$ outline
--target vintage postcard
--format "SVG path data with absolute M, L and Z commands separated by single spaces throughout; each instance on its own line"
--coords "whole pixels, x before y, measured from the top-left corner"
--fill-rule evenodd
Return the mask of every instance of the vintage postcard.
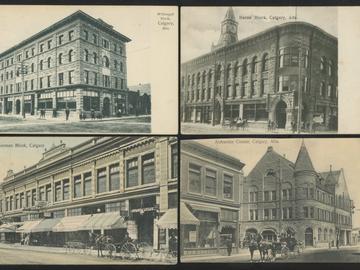
M 198 133 L 215 133 L 219 134 L 228 133 L 337 133 L 339 117 L 338 88 L 338 32 L 342 30 L 338 29 L 338 7 L 182 7 L 181 12 L 181 122 L 181 129 L 183 134 Z
M 5 5 L 0 8 L 0 33 L 2 37 L 0 44 L 0 133 L 150 133 L 173 134 L 177 133 L 178 44 L 177 7 L 129 6 L 9 6 Z
M 282 262 L 291 263 L 302 262 L 331 263 L 360 262 L 359 253 L 360 233 L 360 192 L 357 175 L 360 168 L 359 163 L 353 161 L 359 159 L 360 147 L 360 139 L 331 138 L 315 139 L 228 139 L 182 140 L 180 147 L 181 158 L 180 205 L 180 262 L 214 262 L 219 263 Z
M 177 263 L 178 239 L 177 235 L 178 173 L 178 146 L 176 137 L 157 137 L 120 136 L 116 137 L 1 137 L 0 144 L 0 264 L 34 265 L 55 264 L 173 264 Z

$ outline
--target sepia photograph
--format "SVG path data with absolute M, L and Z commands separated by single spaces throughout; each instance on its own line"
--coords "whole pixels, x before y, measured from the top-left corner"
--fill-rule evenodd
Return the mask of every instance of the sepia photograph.
M 182 7 L 181 12 L 181 98 L 180 102 L 181 130 L 182 134 L 265 133 L 337 133 L 338 127 L 338 40 L 337 7 Z
M 180 260 L 184 263 L 250 263 L 265 262 L 294 263 L 307 262 L 328 263 L 332 262 L 343 263 L 360 263 L 360 207 L 360 192 L 357 175 L 360 168 L 359 163 L 352 161 L 358 159 L 360 151 L 360 140 L 339 138 L 323 139 L 238 139 L 217 139 L 181 140 L 180 195 Z
M 167 39 L 170 33 L 177 36 L 177 29 L 174 24 L 177 19 L 176 9 L 169 7 L 131 6 L 2 6 L 0 13 L 0 33 L 2 37 L 0 44 L 0 133 L 35 133 L 152 133 L 153 120 L 152 100 L 157 104 L 165 99 L 170 106 L 177 103 L 177 56 L 177 48 L 176 39 L 167 48 L 159 43 L 163 38 Z M 154 61 L 159 50 L 163 50 L 164 59 L 171 59 L 167 62 L 163 61 L 171 75 L 168 80 L 162 79 L 160 74 L 153 73 L 153 67 L 160 64 Z M 154 128 L 157 133 L 177 133 L 177 125 L 173 127 Z M 172 121 L 176 124 L 177 112 L 171 110 Z M 159 122 L 159 112 L 156 112 L 155 122 Z
M 73 265 L 118 264 L 176 264 L 178 245 L 177 220 L 178 188 L 178 146 L 176 137 L 162 137 L 116 136 L 112 137 L 2 137 L 0 141 L 0 176 L 0 264 L 35 265 L 47 265 L 69 264 Z

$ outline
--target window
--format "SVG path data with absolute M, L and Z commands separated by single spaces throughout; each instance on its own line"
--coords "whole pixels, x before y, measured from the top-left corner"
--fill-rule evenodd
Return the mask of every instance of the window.
M 63 41 L 63 35 L 61 35 L 58 37 L 58 41 L 59 45 L 62 45 Z
M 103 66 L 109 68 L 110 64 L 109 59 L 107 56 L 103 56 Z
M 294 75 L 290 75 L 292 76 L 279 76 L 279 90 L 280 92 L 295 91 L 299 89 L 297 89 L 298 85 L 298 76 Z
M 138 184 L 138 159 L 136 158 L 132 159 L 127 161 L 127 187 L 131 187 L 139 185 Z
M 83 174 L 84 180 L 84 196 L 87 196 L 92 194 L 92 177 L 91 172 L 90 172 Z
M 33 48 L 31 49 L 32 55 L 33 57 L 35 54 L 35 48 Z
M 116 77 L 114 77 L 114 86 L 117 90 L 118 86 L 118 78 Z
M 280 58 L 280 62 L 279 60 L 280 67 L 291 66 L 299 66 L 299 48 L 295 47 L 287 47 L 289 48 L 284 48 L 280 49 L 280 54 L 279 52 Z
M 115 164 L 115 165 L 110 166 L 109 171 L 110 169 L 110 185 L 109 189 L 110 191 L 115 190 L 119 190 L 120 188 L 120 175 L 119 164 Z
M 40 70 L 43 70 L 43 60 L 40 60 L 39 66 L 40 64 Z
M 308 218 L 309 216 L 308 207 L 304 207 L 303 209 L 304 213 L 304 218 Z
M 242 66 L 242 74 L 243 76 L 247 75 L 248 71 L 248 67 L 247 64 L 248 66 L 247 59 L 244 59 Z
M 258 200 L 258 192 L 256 191 L 250 191 L 249 194 L 249 201 L 252 202 L 257 202 Z
M 84 30 L 84 36 L 85 40 L 88 40 L 89 35 L 88 37 L 88 31 L 86 30 Z
M 58 75 L 59 83 L 58 81 L 60 87 L 61 86 L 64 84 L 64 74 L 63 73 L 59 73 Z
M 64 181 L 63 179 L 63 200 L 68 200 L 70 198 L 70 194 L 69 179 L 65 179 Z
M 102 39 L 102 44 L 104 48 L 108 49 L 109 47 L 109 41 L 105 39 Z
M 15 209 L 18 209 L 19 207 L 19 194 L 16 194 L 15 197 Z
M 251 72 L 254 73 L 252 74 L 257 73 L 257 57 L 255 57 L 257 56 L 253 57 L 251 67 Z
M 154 153 L 150 153 L 142 157 L 142 184 L 146 184 L 155 182 L 155 162 Z
M 216 177 L 217 175 L 216 171 L 210 169 L 206 169 L 205 178 L 205 193 L 209 195 L 216 196 L 217 194 L 217 181 Z
M 118 68 L 118 64 L 117 60 L 114 60 L 114 69 L 117 70 Z
M 97 172 L 97 193 L 101 193 L 106 192 L 106 168 L 102 168 L 104 169 L 99 169 Z
M 62 58 L 63 54 L 61 52 L 58 57 L 59 66 L 61 63 L 62 65 Z
M 40 52 L 43 52 L 44 50 L 44 44 L 40 44 Z
M 75 81 L 73 81 L 74 71 L 72 70 L 73 71 L 69 71 L 68 74 L 69 84 L 71 84 Z
M 84 52 L 84 59 L 87 63 L 89 60 L 89 53 L 87 49 L 85 49 Z
M 323 73 L 325 71 L 326 59 L 323 55 L 320 60 L 320 69 Z
M 74 31 L 72 30 L 68 32 L 69 41 L 73 40 L 74 36 Z
M 68 54 L 68 58 L 69 62 L 72 62 L 73 58 L 72 59 L 73 55 L 73 50 L 70 50 Z
M 272 209 L 271 210 L 271 219 L 274 219 L 272 220 L 276 219 L 277 211 L 277 210 L 278 209 L 274 208 Z
M 94 85 L 97 85 L 98 83 L 98 76 L 97 72 L 93 72 L 94 80 Z
M 93 34 L 93 42 L 96 46 L 97 44 L 97 35 L 95 34 Z
M 21 208 L 25 207 L 25 198 L 24 193 L 20 193 L 20 203 L 19 207 Z
M 34 206 L 35 206 L 35 204 L 37 200 L 37 194 L 36 189 L 33 189 L 31 193 L 32 193 L 31 198 L 31 205 Z
M 82 196 L 81 183 L 81 175 L 78 175 L 74 177 L 74 198 L 77 198 Z
M 27 191 L 26 194 L 26 206 L 29 207 L 31 206 L 31 191 Z
M 110 87 L 110 79 L 108 75 L 103 75 L 103 86 L 106 87 Z
M 190 192 L 201 193 L 201 167 L 197 165 L 190 163 L 189 166 L 189 190 Z
M 97 53 L 94 52 L 93 55 L 93 60 L 94 64 L 97 64 L 97 60 L 98 56 L 97 58 Z
M 262 72 L 264 72 L 268 70 L 269 60 L 268 54 L 266 52 L 263 56 L 262 61 Z
M 270 191 L 264 191 L 264 201 L 270 201 Z
M 325 95 L 325 83 L 323 82 L 321 82 L 319 91 L 319 95 L 324 97 Z
M 52 45 L 52 40 L 49 40 L 47 43 L 49 51 L 51 49 Z
M 327 92 L 327 96 L 330 97 L 332 96 L 332 85 L 330 84 L 328 84 Z
M 41 201 L 45 201 L 45 186 L 43 186 L 39 188 L 39 200 Z
M 120 51 L 120 55 L 124 54 L 123 53 L 123 49 L 120 45 L 119 49 Z
M 76 207 L 78 208 L 74 208 L 68 209 L 67 214 L 67 216 L 78 216 L 82 214 L 82 208 L 80 207 Z
M 224 198 L 228 199 L 232 199 L 233 197 L 233 177 L 225 174 L 224 177 L 224 183 L 223 190 Z
M 51 57 L 48 57 L 47 62 L 47 67 L 50 68 L 51 66 Z
M 264 209 L 264 220 L 269 220 L 270 217 L 269 212 L 270 214 L 270 209 Z
M 28 49 L 25 53 L 26 60 L 28 57 L 29 59 L 29 53 Z
M 34 79 L 31 79 L 30 83 L 30 87 L 32 91 L 34 88 Z
M 171 144 L 171 178 L 177 178 L 178 176 L 178 146 L 177 144 L 173 144 L 172 146 Z
M 251 82 L 251 90 L 250 97 L 253 97 L 255 95 L 255 91 L 257 82 L 258 81 L 254 80 L 252 81 Z
M 34 63 L 32 63 L 31 66 L 31 71 L 33 74 L 34 70 Z
M 49 185 L 46 185 L 46 200 L 47 202 L 51 202 L 52 200 L 52 191 L 50 183 Z
M 258 210 L 257 209 L 254 209 L 250 210 L 250 220 L 258 220 Z
M 124 79 L 121 78 L 120 81 L 121 84 L 120 85 L 121 89 L 125 88 L 124 87 Z
M 85 70 L 84 73 L 84 79 L 86 84 L 89 84 L 89 71 Z
M 40 78 L 40 89 L 44 88 L 43 87 L 43 78 Z
M 48 76 L 47 77 L 47 87 L 51 87 L 51 75 L 50 75 Z

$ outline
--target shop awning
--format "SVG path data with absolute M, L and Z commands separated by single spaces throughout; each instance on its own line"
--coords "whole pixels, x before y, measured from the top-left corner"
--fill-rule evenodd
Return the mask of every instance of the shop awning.
M 184 202 L 180 202 L 180 221 L 181 225 L 200 225 L 200 221 L 193 215 Z
M 204 205 L 200 204 L 190 203 L 191 208 L 194 210 L 208 212 L 220 213 L 220 211 L 221 211 L 219 207 L 216 207 L 208 205 Z
M 15 232 L 16 230 L 16 225 L 11 223 L 5 223 L 7 224 L 2 224 L 0 227 L 0 233 L 6 233 Z
M 32 220 L 30 221 L 25 221 L 23 225 L 16 230 L 18 232 L 30 233 L 42 220 Z
M 81 226 L 90 218 L 90 215 L 80 215 L 78 216 L 70 216 L 62 218 L 53 228 L 53 231 L 56 232 L 65 232 L 78 231 Z
M 158 219 L 157 226 L 161 229 L 177 229 L 177 225 L 178 221 L 177 219 L 178 215 L 177 216 L 178 209 L 176 208 L 172 208 L 170 209 L 169 209 L 163 214 L 159 220 Z
M 61 220 L 61 218 L 48 218 L 43 220 L 37 225 L 37 226 L 32 229 L 32 232 L 43 232 L 52 231 L 55 225 L 58 224 Z
M 94 214 L 90 216 L 88 220 L 87 220 L 80 226 L 78 230 L 98 230 L 103 229 L 107 230 L 110 229 L 114 229 L 127 228 L 127 225 L 123 217 L 120 216 L 120 213 L 116 212 L 112 212 L 110 213 L 106 213 Z

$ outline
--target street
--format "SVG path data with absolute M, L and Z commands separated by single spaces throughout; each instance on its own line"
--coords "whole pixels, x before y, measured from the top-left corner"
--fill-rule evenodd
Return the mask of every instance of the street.
M 223 127 L 219 125 L 213 126 L 209 124 L 193 123 L 187 123 L 181 122 L 181 133 L 184 134 L 292 134 L 294 133 L 290 130 L 281 129 L 277 129 L 271 132 L 264 128 L 256 127 L 249 127 L 244 130 L 240 128 L 239 129 L 227 127 Z M 333 134 L 338 132 L 336 131 L 318 131 L 315 133 L 328 134 Z M 300 132 L 303 134 L 311 134 L 308 132 Z
M 360 263 L 360 245 L 355 247 L 342 247 L 338 250 L 334 248 L 330 249 L 323 249 L 318 248 L 306 249 L 300 255 L 290 254 L 287 259 L 281 259 L 280 256 L 276 258 L 275 262 L 280 263 L 297 263 L 295 262 L 307 263 L 311 262 L 318 263 Z M 243 250 L 238 254 L 234 254 L 230 256 L 223 255 L 203 256 L 201 257 L 197 256 L 181 258 L 181 262 L 187 263 L 194 262 L 198 262 L 209 263 L 213 262 L 220 263 L 250 263 L 250 253 Z M 254 257 L 254 262 L 259 262 L 259 252 L 255 250 Z
M 98 257 L 95 255 L 85 255 L 77 253 L 76 254 L 63 252 L 51 252 L 43 250 L 26 250 L 18 248 L 11 248 L 0 246 L 0 265 L 5 264 L 37 264 L 42 265 L 47 264 L 163 264 L 176 263 L 175 260 L 170 262 L 162 260 L 156 260 L 156 257 L 152 260 L 138 259 L 140 260 L 129 260 L 117 258 L 116 259 L 112 259 L 105 257 Z
M 24 120 L 16 118 L 0 117 L 0 132 L 7 133 L 21 132 L 42 133 L 115 133 L 151 133 L 151 116 L 138 116 L 140 117 L 119 118 L 99 120 L 72 121 L 45 119 L 26 119 Z

